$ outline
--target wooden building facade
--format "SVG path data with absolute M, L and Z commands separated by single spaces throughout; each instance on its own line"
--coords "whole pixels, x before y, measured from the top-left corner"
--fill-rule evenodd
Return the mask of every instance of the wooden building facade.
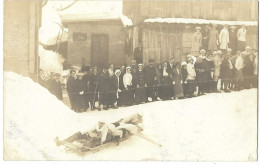
M 156 18 L 181 18 L 194 19 L 194 23 L 198 19 L 228 21 L 258 21 L 258 2 L 254 0 L 255 1 L 211 1 L 203 0 L 191 1 L 183 0 L 185 1 L 177 0 L 172 1 L 170 0 L 155 0 L 129 1 L 125 0 L 123 4 L 123 14 L 124 14 L 133 20 L 134 24 L 133 33 L 133 45 L 134 49 L 138 43 L 142 43 L 143 49 L 143 55 L 144 63 L 147 63 L 149 59 L 153 59 L 157 62 L 161 62 L 172 57 L 179 61 L 186 60 L 186 55 L 190 53 L 192 35 L 195 31 L 195 26 L 200 26 L 203 31 L 206 24 L 201 23 L 199 24 L 193 23 L 181 23 L 153 22 L 145 22 L 148 18 L 156 20 Z M 247 44 L 253 48 L 258 49 L 258 26 L 247 26 Z M 223 28 L 223 24 L 218 26 L 217 29 L 219 32 Z M 241 26 L 236 26 L 238 30 Z

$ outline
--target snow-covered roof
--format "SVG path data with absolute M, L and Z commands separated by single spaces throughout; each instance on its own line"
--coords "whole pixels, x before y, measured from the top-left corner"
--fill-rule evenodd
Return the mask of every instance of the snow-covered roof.
M 152 18 L 144 20 L 145 23 L 175 23 L 192 24 L 211 24 L 226 25 L 224 24 L 231 25 L 239 25 L 254 26 L 258 26 L 258 22 L 256 21 L 229 21 L 211 20 L 202 19 L 186 18 Z
M 90 14 L 67 14 L 61 15 L 61 18 L 62 22 L 76 22 L 93 21 L 102 21 L 117 20 L 121 20 L 122 23 L 124 27 L 131 26 L 133 26 L 133 23 L 131 19 L 124 15 L 111 14 L 107 13 L 92 13 Z

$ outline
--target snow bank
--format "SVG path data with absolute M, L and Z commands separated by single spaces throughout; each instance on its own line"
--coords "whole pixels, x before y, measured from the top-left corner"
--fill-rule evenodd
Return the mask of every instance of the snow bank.
M 52 51 L 46 50 L 41 46 L 39 46 L 40 65 L 40 68 L 46 72 L 50 72 L 61 73 L 63 70 L 63 66 L 62 64 L 64 61 L 63 57 L 59 54 Z
M 229 21 L 211 20 L 200 19 L 188 18 L 150 18 L 143 21 L 146 23 L 175 23 L 192 24 L 209 24 L 228 25 L 240 25 L 253 26 L 257 26 L 258 24 L 258 22 L 256 21 Z
M 59 101 L 45 89 L 28 78 L 9 72 L 4 72 L 4 155 L 5 159 L 47 160 L 152 160 L 201 161 L 239 161 L 256 160 L 257 152 L 257 89 L 245 90 L 239 92 L 210 94 L 196 98 L 182 100 L 166 101 L 161 101 L 129 107 L 121 107 L 117 110 L 101 111 L 102 112 L 95 111 L 78 114 L 73 112 L 69 108 Z M 132 137 L 118 146 L 108 148 L 96 153 L 84 157 L 80 157 L 70 153 L 66 153 L 62 147 L 56 147 L 53 139 L 57 136 L 61 139 L 69 136 L 78 131 L 83 131 L 93 127 L 100 118 L 110 122 L 140 111 L 144 113 L 144 134 L 161 144 L 161 148 L 137 136 Z

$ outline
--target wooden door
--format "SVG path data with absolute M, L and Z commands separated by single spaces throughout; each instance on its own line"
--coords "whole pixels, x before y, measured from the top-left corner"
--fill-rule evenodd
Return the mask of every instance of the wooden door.
M 91 65 L 96 65 L 101 66 L 99 65 L 104 65 L 108 64 L 109 46 L 109 40 L 108 35 L 102 34 L 92 34 L 91 37 Z

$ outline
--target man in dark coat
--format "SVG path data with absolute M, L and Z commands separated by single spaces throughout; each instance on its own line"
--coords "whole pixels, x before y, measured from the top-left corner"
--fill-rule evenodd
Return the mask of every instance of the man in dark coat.
M 135 73 L 134 78 L 133 84 L 135 88 L 135 103 L 138 104 L 145 102 L 147 102 L 146 88 L 144 87 L 146 87 L 145 82 L 143 69 L 143 65 L 142 64 L 138 64 L 138 71 Z
M 208 66 L 210 70 L 208 73 L 208 79 L 209 81 L 204 84 L 207 84 L 205 88 L 205 92 L 212 92 L 217 90 L 215 89 L 216 87 L 214 80 L 213 81 L 214 66 L 213 58 L 214 58 L 213 54 L 210 53 L 208 54 L 207 55 L 206 61 Z
M 156 90 L 155 91 L 156 86 L 155 88 L 155 83 L 156 73 L 154 65 L 153 67 L 154 63 L 154 60 L 150 59 L 149 61 L 149 65 L 144 68 L 144 80 L 146 85 L 147 101 L 149 96 L 150 97 L 152 98 L 152 101 L 157 101 Z
M 76 85 L 76 89 L 75 89 L 77 94 L 76 95 L 76 107 L 75 111 L 78 112 L 82 112 L 86 110 L 86 106 L 85 102 L 86 98 L 85 97 L 86 93 L 85 93 L 87 90 L 87 85 L 84 79 L 83 80 L 84 73 L 78 73 L 77 76 Z
M 108 71 L 107 67 L 103 67 L 102 72 L 99 77 L 98 79 L 99 85 L 99 111 L 100 109 L 101 111 L 102 105 L 104 110 L 108 110 L 108 98 L 109 86 L 108 81 L 109 83 L 109 78 Z
M 60 74 L 56 73 L 54 73 L 52 77 L 52 80 L 50 82 L 50 89 L 49 89 L 52 94 L 56 96 L 59 100 L 63 100 L 62 90 L 60 80 L 59 82 Z
M 202 31 L 202 49 L 206 50 L 207 52 L 209 40 L 210 34 L 210 30 L 208 24 L 207 26 L 206 24 L 205 29 L 206 30 Z
M 99 87 L 98 89 L 99 84 L 98 77 L 99 77 L 98 72 L 98 68 L 96 67 L 93 68 L 93 73 L 90 74 L 89 79 L 89 99 L 91 107 L 91 109 L 92 111 L 96 109 L 95 104 L 98 100 L 98 91 Z
M 135 48 L 134 53 L 134 59 L 136 60 L 137 64 L 142 63 L 143 63 L 143 51 L 141 43 L 140 44 L 139 42 L 138 47 Z
M 89 103 L 91 102 L 90 99 L 89 95 L 90 93 L 90 80 L 89 67 L 83 67 L 81 70 L 81 72 L 85 73 L 84 74 L 83 78 L 82 78 L 85 84 L 84 99 L 85 97 L 85 106 L 84 108 L 85 110 L 89 108 Z
M 231 48 L 232 52 L 232 54 L 236 54 L 237 48 L 237 34 L 236 30 L 235 32 L 236 28 L 235 26 L 231 26 L 230 28 L 229 37 L 229 48 Z
M 254 64 L 254 56 L 251 52 L 250 54 L 245 56 L 244 60 L 244 64 L 245 64 L 243 69 L 244 81 L 244 88 L 248 89 L 252 87 L 253 83 L 253 78 L 254 66 L 253 68 Z
M 198 57 L 194 66 L 195 66 L 196 73 L 197 77 L 195 78 L 197 78 L 198 86 L 199 87 L 198 90 L 198 96 L 203 95 L 204 95 L 205 92 L 207 87 L 207 82 L 209 81 L 209 77 L 210 67 L 209 67 L 207 62 L 206 59 L 206 54 L 204 54 Z
M 109 92 L 107 94 L 107 105 L 109 109 L 109 107 L 113 108 L 117 108 L 116 103 L 117 99 L 117 95 L 118 83 L 116 75 L 115 76 L 114 72 L 110 71 L 112 72 L 109 72 L 108 83 L 107 81 L 108 85 L 108 90 Z
M 232 71 L 233 67 L 231 62 L 230 60 L 230 56 L 227 52 L 224 56 L 224 60 L 222 61 L 220 75 L 222 80 L 224 84 L 224 92 L 229 92 L 231 91 L 227 89 L 229 83 L 230 83 L 232 75 Z
M 76 94 L 76 84 L 77 86 L 76 81 L 77 77 L 76 76 L 76 71 L 74 70 L 70 70 L 70 77 L 68 78 L 67 85 L 67 90 L 70 102 L 71 107 L 74 111 L 75 107 L 76 97 L 75 98 Z

